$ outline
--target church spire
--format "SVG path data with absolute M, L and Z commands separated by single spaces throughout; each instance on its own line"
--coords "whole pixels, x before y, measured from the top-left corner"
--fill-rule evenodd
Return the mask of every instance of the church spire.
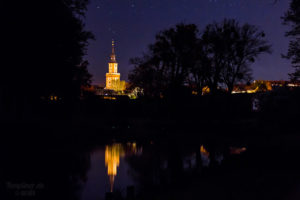
M 112 42 L 112 52 L 110 58 L 110 62 L 112 63 L 116 63 L 115 47 L 115 44 L 113 39 Z

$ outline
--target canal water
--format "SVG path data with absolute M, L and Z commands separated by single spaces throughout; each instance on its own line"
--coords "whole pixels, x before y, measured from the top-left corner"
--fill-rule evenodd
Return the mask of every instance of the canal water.
M 151 140 L 142 142 L 133 140 L 109 141 L 100 144 L 84 145 L 76 143 L 58 145 L 54 143 L 25 145 L 17 144 L 18 148 L 15 146 L 7 145 L 2 149 L 0 171 L 0 180 L 1 184 L 0 199 L 50 199 L 103 200 L 114 199 L 118 200 L 143 199 L 246 199 L 298 199 L 300 186 L 300 165 L 298 161 L 299 150 L 298 139 L 285 139 L 279 138 L 275 140 L 255 138 L 247 141 L 229 142 L 224 140 L 196 141 L 189 142 L 178 140 Z
M 193 173 L 198 174 L 199 170 L 211 167 L 211 159 L 213 159 L 216 166 L 222 165 L 224 158 L 227 154 L 232 156 L 241 155 L 245 153 L 247 149 L 245 146 L 228 147 L 228 152 L 220 151 L 215 152 L 213 157 L 203 144 L 191 146 L 187 148 L 181 147 L 180 152 L 175 152 L 178 150 L 168 149 L 168 147 L 156 149 L 158 147 L 151 141 L 146 145 L 141 145 L 135 142 L 117 143 L 112 143 L 93 149 L 90 154 L 90 160 L 91 166 L 87 173 L 87 180 L 84 185 L 82 190 L 81 199 L 87 199 L 91 200 L 115 198 L 117 197 L 127 199 L 131 196 L 135 196 L 144 191 L 143 184 L 149 184 L 146 186 L 155 188 L 158 185 L 171 185 L 173 180 L 172 176 L 174 175 L 172 171 L 176 170 L 180 173 L 184 174 Z M 183 177 L 175 177 L 180 179 Z
M 115 143 L 96 148 L 90 153 L 91 159 L 91 167 L 87 173 L 87 181 L 84 187 L 82 194 L 82 199 L 105 199 L 105 194 L 110 193 L 116 193 L 116 191 L 124 194 L 128 186 L 136 187 L 137 186 L 133 178 L 130 173 L 131 167 L 125 159 L 132 156 L 139 156 L 142 152 L 142 147 L 137 148 L 136 143 L 131 143 L 129 142 L 125 144 Z

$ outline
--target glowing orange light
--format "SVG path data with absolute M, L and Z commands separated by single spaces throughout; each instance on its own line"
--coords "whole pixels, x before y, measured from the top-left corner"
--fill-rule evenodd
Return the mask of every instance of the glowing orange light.
M 209 152 L 205 149 L 203 145 L 202 146 L 201 144 L 200 149 L 201 154 L 206 155 L 204 156 L 209 156 Z
M 247 150 L 246 147 L 239 148 L 233 147 L 228 148 L 230 149 L 230 154 L 234 154 L 237 155 L 242 153 L 246 151 Z
M 115 143 L 111 145 L 106 145 L 105 150 L 105 165 L 107 169 L 107 175 L 109 176 L 110 186 L 110 190 L 112 193 L 113 189 L 114 181 L 117 174 L 117 170 L 120 164 L 120 158 L 124 157 L 126 152 L 126 155 L 138 154 L 141 151 L 137 149 L 137 145 L 134 141 L 133 143 L 127 143 L 127 148 L 126 146 L 122 146 L 122 144 L 116 143 Z
M 110 190 L 112 193 L 113 189 L 114 179 L 117 174 L 117 169 L 120 163 L 120 156 L 122 156 L 124 155 L 124 151 L 121 145 L 122 144 L 114 144 L 112 145 L 107 145 L 105 149 L 105 165 L 107 168 L 107 173 L 109 177 L 110 181 Z

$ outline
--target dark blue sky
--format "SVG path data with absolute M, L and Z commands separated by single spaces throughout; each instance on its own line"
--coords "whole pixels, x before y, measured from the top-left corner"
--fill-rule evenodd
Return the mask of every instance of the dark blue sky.
M 90 63 L 89 70 L 93 75 L 93 84 L 105 84 L 105 74 L 108 69 L 108 63 L 111 50 L 111 43 L 112 37 L 116 42 L 116 53 L 122 80 L 127 80 L 128 72 L 133 68 L 129 63 L 130 58 L 142 55 L 147 50 L 147 46 L 154 41 L 155 34 L 161 30 L 171 27 L 180 22 L 189 23 L 194 23 L 199 26 L 200 31 L 208 24 L 214 21 L 220 21 L 225 18 L 235 18 L 241 23 L 247 22 L 254 25 L 265 31 L 267 38 L 272 45 L 273 53 L 270 55 L 262 55 L 252 66 L 254 79 L 275 80 L 284 80 L 288 79 L 288 75 L 292 70 L 289 61 L 281 58 L 281 53 L 286 53 L 288 45 L 288 39 L 284 37 L 284 32 L 289 28 L 282 25 L 280 18 L 288 8 L 290 0 L 281 0 L 274 5 L 272 0 L 91 0 L 86 16 L 86 28 L 94 33 L 96 40 L 90 41 L 87 58 Z

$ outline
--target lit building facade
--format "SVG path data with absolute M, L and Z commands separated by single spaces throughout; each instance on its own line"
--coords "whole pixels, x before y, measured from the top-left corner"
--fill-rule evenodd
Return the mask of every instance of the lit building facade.
M 124 90 L 126 88 L 122 88 L 125 86 L 125 83 L 123 87 L 122 81 L 120 81 L 120 73 L 118 73 L 118 64 L 116 60 L 115 49 L 115 45 L 113 40 L 112 43 L 112 52 L 110 57 L 110 61 L 108 65 L 109 67 L 108 73 L 106 73 L 106 85 L 105 89 L 111 90 L 120 91 Z

